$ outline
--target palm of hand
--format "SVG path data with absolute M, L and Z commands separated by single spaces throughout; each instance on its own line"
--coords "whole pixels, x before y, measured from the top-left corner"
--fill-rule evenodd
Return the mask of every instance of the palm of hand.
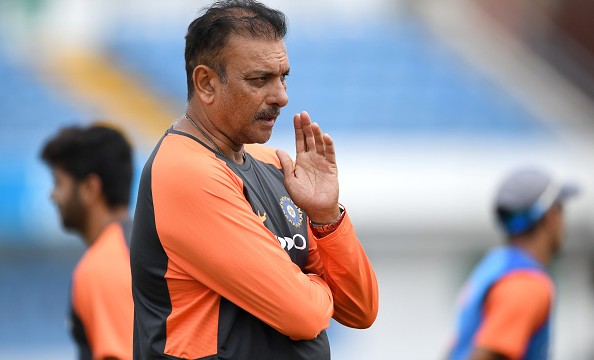
M 330 163 L 325 158 L 314 151 L 310 151 L 302 154 L 298 154 L 296 159 L 293 176 L 285 177 L 285 186 L 296 205 L 303 209 L 309 214 L 320 210 L 333 209 L 338 202 L 338 183 L 337 168 L 336 164 Z
M 338 184 L 338 175 L 333 142 L 329 134 L 322 134 L 320 127 L 315 123 L 311 123 L 308 113 L 304 112 L 295 116 L 294 121 L 296 140 L 296 159 L 295 164 L 286 152 L 279 150 L 277 152 L 285 177 L 285 186 L 294 203 L 306 212 L 312 221 L 317 222 L 333 221 L 339 213 L 338 204 L 339 189 Z

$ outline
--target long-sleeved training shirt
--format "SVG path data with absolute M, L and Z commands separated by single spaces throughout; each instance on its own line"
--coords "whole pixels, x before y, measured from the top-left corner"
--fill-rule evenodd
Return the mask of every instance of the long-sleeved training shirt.
M 74 270 L 72 278 L 70 322 L 72 335 L 76 342 L 80 360 L 115 358 L 122 360 L 132 359 L 133 329 L 133 304 L 131 288 L 130 255 L 128 246 L 131 223 L 126 222 L 114 222 L 105 227 L 97 239 L 86 251 Z
M 131 243 L 131 262 L 135 308 L 134 359 L 330 359 L 330 349 L 325 331 L 332 316 L 343 325 L 360 328 L 370 327 L 376 317 L 378 308 L 378 288 L 374 271 L 357 237 L 347 214 L 336 231 L 318 240 L 313 234 L 306 216 L 292 201 L 284 186 L 280 164 L 273 149 L 260 145 L 246 146 L 245 162 L 240 165 L 213 151 L 193 136 L 169 128 L 146 163 L 141 177 Z

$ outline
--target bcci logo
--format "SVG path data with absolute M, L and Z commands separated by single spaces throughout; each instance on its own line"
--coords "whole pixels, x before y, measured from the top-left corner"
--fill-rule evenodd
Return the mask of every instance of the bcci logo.
M 303 219 L 302 213 L 300 209 L 295 205 L 289 197 L 282 197 L 280 200 L 280 205 L 282 209 L 285 216 L 290 223 L 296 227 L 300 227 L 302 223 Z

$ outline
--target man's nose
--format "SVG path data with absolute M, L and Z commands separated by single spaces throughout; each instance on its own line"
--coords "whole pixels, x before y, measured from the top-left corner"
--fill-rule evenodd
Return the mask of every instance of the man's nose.
M 268 105 L 275 105 L 279 107 L 285 107 L 288 103 L 288 95 L 286 91 L 286 84 L 282 81 L 277 81 L 267 101 Z

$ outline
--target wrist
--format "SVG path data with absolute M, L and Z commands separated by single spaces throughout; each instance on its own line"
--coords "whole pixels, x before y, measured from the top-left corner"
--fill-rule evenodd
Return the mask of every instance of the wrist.
M 331 211 L 311 212 L 306 212 L 309 219 L 310 223 L 318 225 L 325 225 L 330 224 L 335 222 L 341 218 L 344 211 L 344 207 L 342 205 L 338 204 L 335 209 Z
M 338 228 L 341 223 L 344 216 L 345 211 L 343 206 L 339 205 L 339 215 L 333 220 L 329 222 L 323 223 L 314 222 L 310 219 L 309 223 L 314 234 L 319 238 L 323 237 L 330 234 Z

